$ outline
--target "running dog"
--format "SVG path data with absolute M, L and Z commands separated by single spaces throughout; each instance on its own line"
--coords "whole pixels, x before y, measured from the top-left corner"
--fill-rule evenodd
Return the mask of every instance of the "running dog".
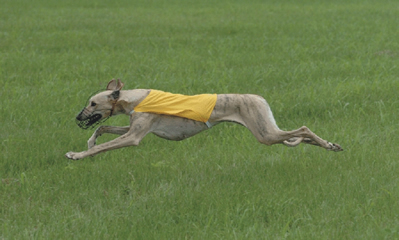
M 130 126 L 123 127 L 103 126 L 98 127 L 88 141 L 88 150 L 81 152 L 68 152 L 65 156 L 70 159 L 77 160 L 111 150 L 131 146 L 137 146 L 148 133 L 152 133 L 164 139 L 178 141 L 188 138 L 208 129 L 217 124 L 226 121 L 238 123 L 249 129 L 259 142 L 266 145 L 283 144 L 290 147 L 294 147 L 302 143 L 310 144 L 337 152 L 343 150 L 340 145 L 328 142 L 319 137 L 305 126 L 292 131 L 284 131 L 279 129 L 268 104 L 265 99 L 257 95 L 247 94 L 206 94 L 191 96 L 167 93 L 160 91 L 148 89 L 120 90 L 125 86 L 120 80 L 113 79 L 108 84 L 106 90 L 91 97 L 87 106 L 77 115 L 76 120 L 79 126 L 84 129 L 92 128 L 112 116 L 123 114 L 130 116 Z M 111 141 L 96 146 L 96 139 L 104 133 L 122 135 Z

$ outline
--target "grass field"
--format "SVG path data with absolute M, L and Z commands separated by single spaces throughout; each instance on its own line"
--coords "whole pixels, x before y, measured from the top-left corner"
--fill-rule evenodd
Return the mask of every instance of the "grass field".
M 399 239 L 399 165 L 398 161 L 399 57 L 399 2 L 386 0 L 304 1 L 275 0 L 257 1 L 204 1 L 162 0 L 108 1 L 2 0 L 0 10 L 0 239 L 358 239 Z M 259 144 L 246 128 L 229 123 L 221 124 L 197 136 L 181 142 L 171 142 L 149 135 L 138 146 L 112 151 L 79 161 L 68 161 L 63 155 L 69 151 L 83 151 L 92 131 L 84 131 L 76 126 L 74 119 L 90 94 L 105 87 L 111 78 L 121 78 L 127 88 L 151 88 L 185 94 L 208 93 L 252 93 L 262 95 L 269 103 L 280 128 L 290 130 L 306 125 L 324 139 L 341 144 L 345 151 L 336 154 L 313 146 L 301 145 L 293 149 L 278 145 L 269 147 Z M 129 117 L 122 116 L 107 120 L 107 125 L 128 125 Z M 103 136 L 99 142 L 109 141 L 115 136 Z

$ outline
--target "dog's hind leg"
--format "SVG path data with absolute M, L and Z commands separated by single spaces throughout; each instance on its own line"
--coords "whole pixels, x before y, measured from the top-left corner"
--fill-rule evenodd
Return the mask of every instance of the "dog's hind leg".
M 130 127 L 129 126 L 123 127 L 105 126 L 101 126 L 97 128 L 93 134 L 89 139 L 87 143 L 88 145 L 88 149 L 92 148 L 96 143 L 97 138 L 101 136 L 101 135 L 105 133 L 121 135 L 125 134 L 129 131 Z
M 278 139 L 284 144 L 288 146 L 292 145 L 294 143 L 299 141 L 298 139 L 302 139 L 301 142 L 303 141 L 305 143 L 314 145 L 322 147 L 328 150 L 335 151 L 341 151 L 343 150 L 341 146 L 339 144 L 331 143 L 321 138 L 314 133 L 308 128 L 306 126 L 302 126 L 301 128 L 291 131 L 282 131 L 277 135 L 277 139 Z M 294 142 L 291 141 L 294 140 Z
M 279 129 L 275 121 L 272 113 L 268 104 L 262 97 L 253 95 L 248 95 L 244 98 L 242 98 L 243 103 L 240 106 L 242 112 L 244 108 L 246 114 L 241 114 L 239 115 L 244 126 L 245 126 L 250 130 L 260 143 L 262 143 L 266 145 L 281 144 L 288 146 L 294 147 L 298 145 L 302 142 L 322 147 L 328 150 L 337 151 L 341 151 L 343 150 L 340 145 L 328 142 L 329 141 L 324 140 L 315 134 L 308 128 L 304 126 L 298 129 L 291 131 L 284 131 Z
M 287 146 L 294 147 L 298 145 L 303 142 L 304 143 L 322 147 L 328 150 L 337 151 L 341 151 L 343 150 L 340 145 L 332 143 L 322 139 L 305 126 L 295 130 L 291 131 L 284 131 L 279 129 L 271 128 L 261 127 L 262 121 L 256 125 L 247 124 L 248 129 L 253 133 L 259 142 L 268 145 L 278 144 L 282 143 Z

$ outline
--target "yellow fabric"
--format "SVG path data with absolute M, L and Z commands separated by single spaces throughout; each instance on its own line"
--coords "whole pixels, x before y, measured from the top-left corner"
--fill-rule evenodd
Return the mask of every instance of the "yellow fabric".
M 176 94 L 155 90 L 151 90 L 148 96 L 134 108 L 134 112 L 147 112 L 170 115 L 177 116 L 194 120 L 203 122 L 207 122 L 213 110 L 216 103 L 217 98 L 217 94 L 203 94 L 191 96 Z

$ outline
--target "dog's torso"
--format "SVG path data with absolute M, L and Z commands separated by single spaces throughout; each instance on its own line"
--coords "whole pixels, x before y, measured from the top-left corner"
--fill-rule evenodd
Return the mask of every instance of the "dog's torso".
M 124 113 L 130 115 L 134 112 L 146 112 L 150 113 L 174 116 L 202 122 L 210 121 L 211 123 L 223 121 L 233 121 L 241 124 L 245 126 L 245 122 L 242 121 L 241 114 L 253 115 L 253 111 L 252 108 L 261 105 L 268 106 L 267 102 L 261 96 L 250 94 L 211 94 L 189 95 L 174 94 L 157 90 L 145 89 L 135 89 L 122 91 L 119 101 L 121 109 L 117 113 Z M 151 92 L 159 93 L 151 100 L 149 108 L 146 106 L 147 99 L 151 96 Z M 156 107 L 156 100 L 160 99 L 160 104 Z M 202 115 L 197 117 L 192 116 L 198 114 Z M 199 110 L 190 110 L 190 108 L 194 108 Z M 192 113 L 194 111 L 203 113 Z M 189 112 L 186 117 L 183 115 Z M 175 107 L 171 105 L 176 104 Z
M 121 96 L 118 102 L 123 109 L 119 112 L 131 115 L 133 121 L 137 124 L 141 121 L 149 121 L 153 118 L 152 128 L 151 132 L 160 137 L 170 140 L 181 140 L 190 137 L 219 123 L 225 121 L 236 122 L 246 127 L 247 124 L 240 114 L 254 115 L 253 108 L 260 105 L 268 105 L 262 97 L 251 94 L 205 94 L 190 96 L 185 95 L 168 93 L 156 90 L 146 89 L 136 89 L 131 90 L 121 91 Z M 169 109 L 168 103 L 183 102 L 190 100 L 188 104 L 182 104 L 181 107 L 192 105 L 196 105 L 195 102 L 198 101 L 197 105 L 206 104 L 204 116 L 200 119 L 196 119 L 182 115 L 181 113 L 193 112 L 190 110 L 185 109 L 169 111 L 164 111 L 160 108 L 155 108 L 156 111 L 141 106 L 145 106 L 148 98 L 151 97 L 151 92 L 160 93 L 159 95 L 152 99 L 150 105 L 156 104 L 156 99 L 160 99 L 160 106 L 166 109 Z M 170 99 L 172 101 L 163 101 L 163 98 Z M 178 114 L 173 114 L 173 112 L 178 112 Z

